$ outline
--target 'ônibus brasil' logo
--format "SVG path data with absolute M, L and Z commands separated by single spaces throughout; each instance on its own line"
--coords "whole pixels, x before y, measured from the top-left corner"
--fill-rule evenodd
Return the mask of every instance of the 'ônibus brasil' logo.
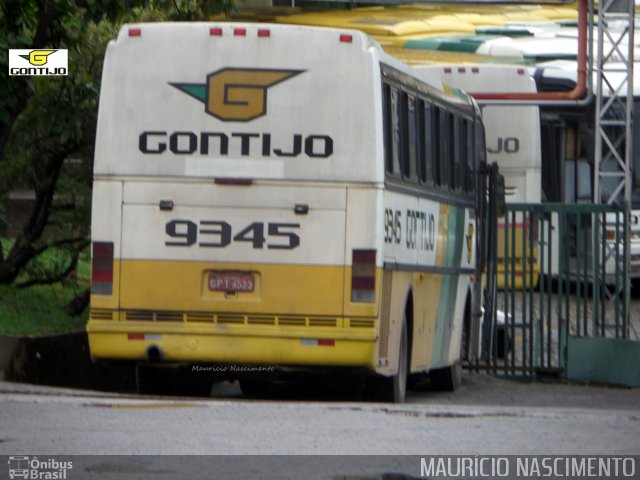
M 305 71 L 303 70 L 259 69 L 225 68 L 207 75 L 207 84 L 175 83 L 168 82 L 170 85 L 204 103 L 206 112 L 211 115 L 223 121 L 249 121 L 265 115 L 267 110 L 267 89 Z

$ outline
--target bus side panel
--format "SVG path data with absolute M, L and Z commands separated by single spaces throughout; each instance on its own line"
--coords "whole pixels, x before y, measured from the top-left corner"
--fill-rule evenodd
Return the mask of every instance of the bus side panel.
M 413 274 L 414 330 L 413 332 L 414 344 L 412 351 L 411 366 L 411 371 L 415 372 L 428 370 L 430 366 L 433 353 L 434 344 L 433 340 L 436 330 L 436 320 L 438 316 L 439 307 L 439 303 L 435 300 L 440 298 L 442 286 L 443 277 L 439 275 L 420 273 Z
M 345 236 L 344 265 L 351 266 L 353 250 L 371 249 L 376 251 L 375 286 L 375 301 L 370 303 L 362 302 L 353 302 L 352 297 L 352 267 L 345 268 L 344 310 L 345 316 L 379 317 L 380 301 L 382 286 L 382 270 L 383 254 L 382 250 L 383 240 L 381 233 L 383 229 L 382 223 L 384 219 L 377 214 L 383 211 L 383 195 L 381 187 L 364 186 L 360 187 L 350 186 L 347 190 L 347 213 L 345 225 Z
M 425 219 L 420 221 L 418 231 L 421 238 L 419 242 L 418 265 L 427 270 L 413 275 L 414 329 L 414 335 L 411 364 L 411 371 L 424 371 L 430 367 L 437 332 L 439 312 L 442 308 L 438 300 L 442 294 L 444 276 L 436 271 L 436 267 L 444 265 L 445 256 L 447 245 L 445 238 L 448 227 L 447 217 L 449 208 L 445 205 L 438 205 L 430 199 L 420 199 L 418 212 L 425 212 Z
M 418 265 L 419 249 L 419 235 L 422 230 L 419 225 L 420 205 L 418 197 L 394 192 L 387 189 L 384 193 L 384 207 L 378 211 L 383 215 L 381 227 L 383 234 L 384 249 L 382 255 L 386 281 L 392 284 L 383 286 L 389 293 L 389 300 L 388 312 L 383 311 L 381 317 L 386 324 L 380 324 L 379 373 L 388 375 L 396 373 L 398 366 L 398 356 L 401 328 L 404 317 L 407 299 L 412 287 L 412 276 Z M 424 221 L 437 213 L 430 210 L 424 213 Z M 433 205 L 425 203 L 423 207 L 432 209 Z M 415 344 L 415 333 L 412 334 Z
M 440 280 L 440 286 L 437 303 L 438 307 L 434 322 L 433 336 L 429 339 L 431 345 L 428 365 L 429 369 L 442 367 L 451 365 L 459 361 L 462 326 L 466 297 L 469 290 L 469 274 L 460 269 L 473 269 L 475 242 L 474 238 L 475 222 L 471 217 L 470 210 L 460 207 L 442 205 L 439 226 L 439 248 L 438 265 L 445 273 L 439 274 Z
M 469 277 L 476 263 L 475 242 L 475 217 L 470 209 L 459 206 L 443 204 L 424 198 L 420 199 L 390 192 L 385 195 L 385 268 L 393 270 L 393 274 L 386 277 L 392 280 L 388 333 L 388 353 L 386 367 L 382 373 L 394 372 L 401 323 L 409 293 L 413 295 L 411 371 L 416 372 L 451 365 L 459 360 L 460 341 L 466 296 L 469 289 Z
M 471 295 L 472 273 L 461 272 L 457 279 L 457 289 L 455 295 L 454 304 L 451 310 L 452 331 L 448 347 L 448 356 L 442 360 L 444 365 L 451 365 L 461 361 L 461 349 L 462 333 L 467 297 Z M 474 210 L 468 209 L 458 209 L 456 222 L 462 220 L 462 224 L 457 226 L 457 239 L 462 240 L 461 251 L 453 260 L 457 266 L 468 271 L 475 271 L 476 259 L 476 231 L 477 229 Z
M 407 271 L 395 270 L 388 273 L 385 272 L 385 277 L 390 284 L 383 287 L 388 289 L 390 302 L 388 316 L 386 320 L 387 325 L 381 325 L 381 330 L 379 335 L 378 364 L 377 372 L 384 375 L 392 375 L 396 373 L 398 369 L 398 365 L 401 329 L 404 318 L 407 296 L 410 291 L 412 282 L 412 271 Z
M 433 344 L 430 366 L 431 368 L 443 365 L 449 353 L 449 347 L 452 336 L 454 315 L 457 293 L 458 275 L 450 274 L 442 274 L 442 285 L 438 302 L 439 307 L 437 316 L 435 333 L 432 340 Z M 456 207 L 441 205 L 441 212 L 438 230 L 439 251 L 441 255 L 438 259 L 438 265 L 448 269 L 458 267 L 462 249 L 463 239 L 460 233 L 462 229 L 461 224 L 464 219 L 464 210 Z
M 451 365 L 461 361 L 461 351 L 462 333 L 467 295 L 471 295 L 470 288 L 471 283 L 468 275 L 460 275 L 458 279 L 456 297 L 456 302 L 452 320 L 452 332 L 448 348 L 448 357 L 443 359 L 443 365 Z

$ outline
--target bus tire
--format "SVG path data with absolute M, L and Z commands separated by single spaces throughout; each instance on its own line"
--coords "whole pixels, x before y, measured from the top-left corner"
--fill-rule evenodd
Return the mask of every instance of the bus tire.
M 367 385 L 370 391 L 367 396 L 377 401 L 392 403 L 404 403 L 406 395 L 406 390 L 408 374 L 408 335 L 406 318 L 404 318 L 401 332 L 398 365 L 398 371 L 393 376 L 371 378 Z
M 456 362 L 454 365 L 447 367 L 436 369 L 429 372 L 430 382 L 433 390 L 446 391 L 454 391 L 460 387 L 462 383 L 462 368 L 460 363 Z

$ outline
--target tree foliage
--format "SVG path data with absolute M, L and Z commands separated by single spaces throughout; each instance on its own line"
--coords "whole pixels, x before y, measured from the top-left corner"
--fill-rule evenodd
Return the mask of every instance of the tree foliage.
M 0 4 L 0 170 L 0 236 L 11 226 L 17 232 L 12 242 L 0 245 L 0 283 L 16 283 L 23 286 L 59 281 L 73 269 L 79 254 L 89 243 L 92 160 L 102 64 L 107 42 L 116 36 L 120 25 L 125 22 L 187 20 L 199 20 L 234 7 L 230 0 L 155 0 L 3 0 Z M 37 49 L 69 49 L 69 75 L 65 77 L 21 77 L 8 75 L 8 52 L 10 48 Z M 33 192 L 35 199 L 24 223 L 20 225 L 6 225 L 9 216 L 2 202 L 13 189 Z

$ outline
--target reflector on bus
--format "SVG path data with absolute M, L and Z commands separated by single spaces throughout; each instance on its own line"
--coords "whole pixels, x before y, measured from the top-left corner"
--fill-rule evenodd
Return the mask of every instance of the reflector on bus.
M 352 291 L 351 298 L 352 302 L 374 303 L 375 299 L 375 284 L 376 250 L 364 250 L 353 250 L 352 255 Z
M 92 276 L 91 291 L 93 294 L 106 295 L 112 295 L 113 291 L 113 273 L 114 245 L 112 242 L 93 242 L 92 247 Z

